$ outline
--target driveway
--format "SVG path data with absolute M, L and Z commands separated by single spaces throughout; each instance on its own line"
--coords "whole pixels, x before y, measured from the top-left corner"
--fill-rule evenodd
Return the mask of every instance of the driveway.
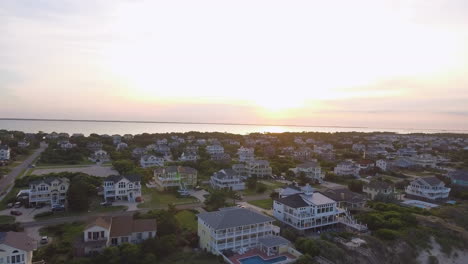
M 203 196 L 209 194 L 206 190 L 202 189 L 202 190 L 195 191 L 191 191 L 190 194 L 192 196 L 196 198 L 202 203 L 204 203 L 206 198 Z
M 70 172 L 80 172 L 99 177 L 106 177 L 110 175 L 118 175 L 119 173 L 108 166 L 92 165 L 92 166 L 74 167 L 46 168 L 42 169 L 40 168 L 34 169 L 34 171 L 30 174 L 35 175 L 42 175 L 51 173 Z
M 13 184 L 15 180 L 23 171 L 23 170 L 27 169 L 30 164 L 46 149 L 48 145 L 45 143 L 41 142 L 40 147 L 39 149 L 35 150 L 33 154 L 31 155 L 25 160 L 20 164 L 11 170 L 11 172 L 6 175 L 1 179 L 0 180 L 0 192 L 2 196 L 0 200 L 3 199 L 3 195 L 7 194 L 9 192 L 9 188 L 12 187 Z
M 39 209 L 31 208 L 19 207 L 21 208 L 13 208 L 7 209 L 0 211 L 0 215 L 11 215 L 10 213 L 12 210 L 19 211 L 23 214 L 19 216 L 15 216 L 16 220 L 16 222 L 28 222 L 35 221 L 34 219 L 34 215 L 51 210 L 50 206 L 46 206 L 44 207 Z

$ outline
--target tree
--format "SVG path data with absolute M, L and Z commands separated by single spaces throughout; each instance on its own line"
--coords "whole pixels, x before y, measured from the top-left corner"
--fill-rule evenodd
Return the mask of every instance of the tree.
M 270 198 L 272 199 L 276 199 L 279 198 L 279 193 L 275 191 L 274 191 L 270 194 Z
M 363 189 L 363 182 L 359 180 L 353 180 L 348 183 L 348 187 L 351 191 L 359 193 L 362 193 Z
M 213 192 L 209 194 L 209 195 L 205 201 L 205 205 L 208 211 L 214 211 L 225 206 L 226 204 L 226 195 L 224 192 L 220 191 L 213 191 Z
M 301 186 L 305 186 L 308 182 L 309 184 L 309 179 L 306 175 L 306 173 L 302 171 L 303 172 L 300 172 L 298 177 L 299 185 Z
M 298 258 L 299 259 L 295 262 L 293 263 L 298 264 L 312 264 L 316 263 L 314 259 L 308 254 L 305 254 Z
M 251 176 L 253 177 L 249 177 L 246 181 L 247 188 L 251 190 L 256 190 L 257 186 L 257 184 L 258 180 L 256 176 Z
M 121 174 L 127 174 L 134 170 L 135 166 L 134 162 L 130 160 L 117 160 L 112 163 L 112 164 L 115 170 L 116 170 Z
M 74 211 L 87 211 L 89 208 L 89 198 L 90 198 L 88 194 L 91 193 L 89 189 L 91 187 L 83 181 L 81 180 L 77 180 L 79 181 L 72 181 L 69 187 L 67 197 L 69 208 Z

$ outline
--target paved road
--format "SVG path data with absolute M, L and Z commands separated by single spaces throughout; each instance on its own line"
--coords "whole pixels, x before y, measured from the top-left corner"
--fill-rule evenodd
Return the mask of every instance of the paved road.
M 41 145 L 39 149 L 35 150 L 35 152 L 31 155 L 19 165 L 12 169 L 12 171 L 6 175 L 1 179 L 0 180 L 0 193 L 2 193 L 6 191 L 15 180 L 21 173 L 25 168 L 26 170 L 30 164 L 47 148 L 47 144 L 43 143 L 41 143 Z M 8 193 L 7 191 L 5 194 Z

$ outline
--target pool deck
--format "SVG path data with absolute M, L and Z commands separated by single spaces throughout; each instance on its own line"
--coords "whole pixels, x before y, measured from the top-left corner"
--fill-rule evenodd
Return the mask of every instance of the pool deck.
M 279 255 L 272 256 L 268 256 L 264 253 L 257 249 L 254 249 L 249 251 L 244 254 L 237 254 L 229 258 L 230 262 L 234 264 L 242 264 L 239 260 L 255 256 L 259 256 L 265 260 L 273 259 L 278 257 L 285 256 L 292 262 L 292 261 L 296 260 L 296 257 L 288 253 L 283 253 Z

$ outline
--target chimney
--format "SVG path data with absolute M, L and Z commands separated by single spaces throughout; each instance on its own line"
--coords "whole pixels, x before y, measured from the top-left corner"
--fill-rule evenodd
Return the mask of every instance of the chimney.
M 345 195 L 342 191 L 341 195 L 341 199 L 344 200 L 345 199 Z

